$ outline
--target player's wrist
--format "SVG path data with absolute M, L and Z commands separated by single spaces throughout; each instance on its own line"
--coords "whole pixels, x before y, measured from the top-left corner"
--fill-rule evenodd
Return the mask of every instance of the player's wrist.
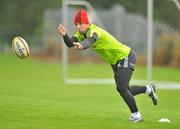
M 63 37 L 67 35 L 67 34 L 68 33 L 64 32 L 60 34 L 63 36 Z

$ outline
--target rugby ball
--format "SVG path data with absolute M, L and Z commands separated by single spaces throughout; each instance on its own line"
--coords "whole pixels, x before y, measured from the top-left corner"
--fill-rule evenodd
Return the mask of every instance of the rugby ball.
M 12 48 L 14 52 L 18 57 L 22 59 L 27 58 L 30 54 L 30 50 L 27 42 L 21 37 L 17 36 L 18 37 L 14 37 L 12 41 Z

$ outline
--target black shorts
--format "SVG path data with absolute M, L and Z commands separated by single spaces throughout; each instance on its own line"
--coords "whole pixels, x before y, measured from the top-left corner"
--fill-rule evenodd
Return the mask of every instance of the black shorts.
M 136 61 L 136 56 L 134 51 L 132 50 L 131 50 L 128 56 L 121 60 L 118 60 L 116 64 L 112 65 L 111 65 L 114 72 L 115 74 L 117 69 L 118 68 L 129 68 L 133 70 L 134 72 Z

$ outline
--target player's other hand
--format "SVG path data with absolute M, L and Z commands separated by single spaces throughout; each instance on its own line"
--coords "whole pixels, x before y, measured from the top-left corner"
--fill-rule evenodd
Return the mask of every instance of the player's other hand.
M 73 48 L 77 50 L 82 50 L 83 48 L 83 47 L 80 43 L 76 42 L 73 42 L 74 47 Z
M 59 24 L 57 31 L 61 36 L 65 36 L 66 35 L 66 31 L 65 27 L 61 24 Z

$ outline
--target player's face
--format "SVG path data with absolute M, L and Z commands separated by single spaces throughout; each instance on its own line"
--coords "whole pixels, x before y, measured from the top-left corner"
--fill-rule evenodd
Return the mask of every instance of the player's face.
M 81 32 L 79 33 L 84 34 L 86 31 L 88 27 L 88 24 L 83 24 L 77 23 L 76 27 L 77 27 L 78 32 Z

